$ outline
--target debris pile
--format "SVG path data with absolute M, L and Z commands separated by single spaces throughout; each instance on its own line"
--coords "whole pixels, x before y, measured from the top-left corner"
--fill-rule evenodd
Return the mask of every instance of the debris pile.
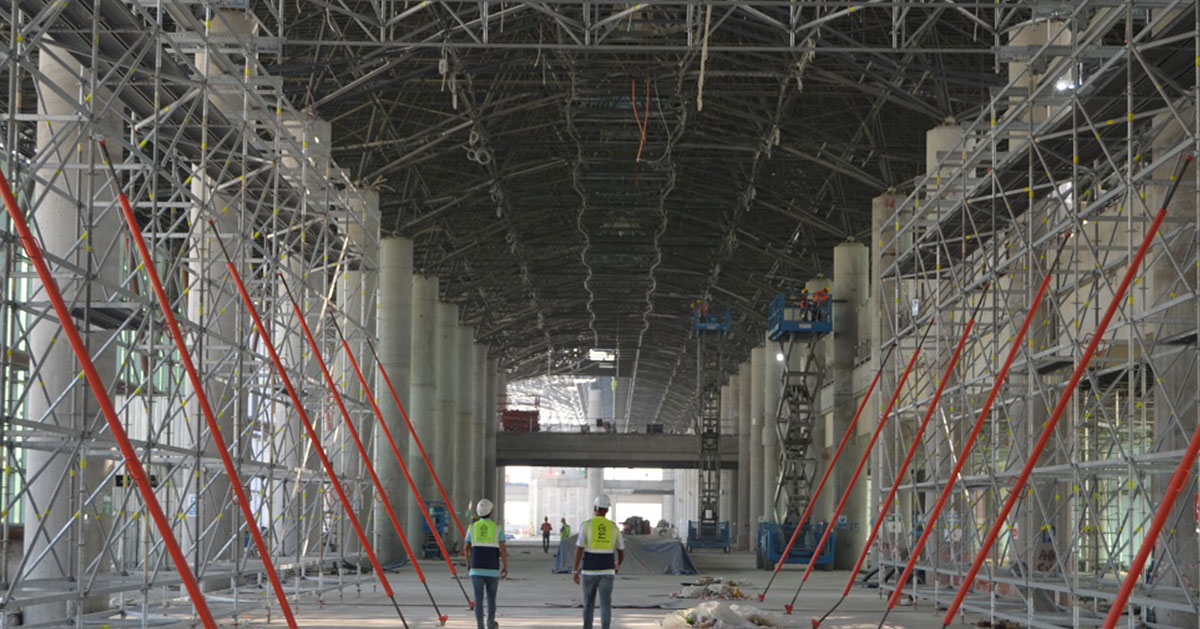
M 746 605 L 732 604 L 719 601 L 708 601 L 686 610 L 677 610 L 666 616 L 661 624 L 664 629 L 691 629 L 695 628 L 714 629 L 734 629 L 764 627 L 781 627 L 781 619 L 777 613 L 764 611 Z
M 674 598 L 702 598 L 706 600 L 743 600 L 748 598 L 739 587 L 748 584 L 743 580 L 720 578 L 711 578 L 707 577 L 695 582 L 684 583 L 682 589 L 670 595 Z

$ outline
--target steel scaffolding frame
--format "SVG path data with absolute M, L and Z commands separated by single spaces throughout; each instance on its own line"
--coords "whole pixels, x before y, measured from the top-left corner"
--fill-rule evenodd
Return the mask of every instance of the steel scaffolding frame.
M 1127 2 L 1100 10 L 1085 1 L 1052 8 L 1025 24 L 1007 23 L 1010 35 L 1038 23 L 1046 36 L 1028 47 L 998 47 L 997 73 L 1009 62 L 1009 81 L 952 144 L 874 232 L 883 262 L 876 291 L 884 321 L 874 349 L 877 356 L 894 341 L 900 349 L 883 371 L 893 384 L 926 321 L 935 327 L 896 413 L 894 435 L 875 453 L 877 474 L 871 498 L 875 505 L 898 482 L 896 512 L 873 554 L 877 566 L 903 568 L 923 527 L 935 526 L 905 592 L 943 607 L 951 601 L 1053 406 L 1150 223 L 1179 160 L 1200 147 L 1200 13 L 1195 2 Z M 1195 269 L 1200 268 L 1200 174 L 1189 172 L 1146 259 L 1104 340 L 963 607 L 968 612 L 1033 627 L 1092 626 L 1104 616 L 1196 421 L 1199 376 L 1196 341 L 1200 318 Z M 1158 546 L 1122 626 L 1194 626 L 1200 608 L 1195 483 L 1189 483 Z M 948 476 L 1042 276 L 1053 270 L 1051 289 L 940 521 L 928 522 L 929 509 Z M 987 282 L 993 287 L 917 459 L 906 478 L 896 478 L 905 446 L 924 413 L 971 307 Z M 996 32 L 1018 13 L 995 12 Z
M 295 109 L 258 58 L 279 42 L 253 33 L 280 30 L 252 13 L 200 3 L 105 3 L 93 14 L 69 3 L 14 5 L 0 17 L 4 37 L 3 164 L 38 240 L 57 243 L 46 255 L 93 356 L 110 376 L 109 391 L 217 618 L 232 621 L 277 610 L 248 536 L 198 408 L 124 231 L 105 228 L 120 221 L 116 198 L 92 139 L 103 138 L 117 151 L 116 166 L 163 279 L 237 463 L 291 598 L 320 600 L 327 592 L 361 590 L 360 549 L 327 487 L 225 269 L 211 230 L 220 230 L 314 416 L 324 443 L 365 522 L 372 514 L 372 494 L 324 387 L 276 276 L 293 285 L 323 350 L 338 356 L 341 344 L 327 318 L 336 319 L 363 363 L 370 364 L 376 305 L 372 278 L 378 273 L 378 210 L 332 161 L 327 126 L 308 112 Z M 3 473 L 0 477 L 1 628 L 30 610 L 52 609 L 27 626 L 76 626 L 119 615 L 148 626 L 194 614 L 162 549 L 146 525 L 141 499 L 126 481 L 120 459 L 82 377 L 55 384 L 60 365 L 52 361 L 57 332 L 45 343 L 34 333 L 57 320 L 13 235 L 0 242 L 5 299 L 0 304 Z M 347 407 L 368 436 L 370 408 L 339 362 Z M 43 397 L 47 412 L 31 416 L 30 398 Z M 69 112 L 47 111 L 48 101 L 70 103 Z M 55 481 L 51 493 L 30 488 L 48 477 Z M 65 225 L 58 210 L 65 205 L 79 216 Z

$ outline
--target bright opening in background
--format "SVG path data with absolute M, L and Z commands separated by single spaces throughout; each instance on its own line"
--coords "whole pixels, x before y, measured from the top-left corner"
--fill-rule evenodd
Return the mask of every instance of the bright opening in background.
M 540 538 L 540 527 L 547 517 L 553 528 L 552 538 L 557 542 L 564 519 L 575 533 L 581 523 L 593 515 L 593 497 L 587 468 L 509 466 L 503 469 L 506 481 L 504 501 L 504 526 L 506 532 L 518 538 Z M 603 491 L 609 495 L 613 505 L 608 517 L 622 526 L 628 518 L 636 516 L 645 520 L 649 527 L 641 527 L 641 532 L 652 531 L 664 518 L 672 520 L 675 510 L 675 479 L 666 470 L 653 468 L 603 468 Z

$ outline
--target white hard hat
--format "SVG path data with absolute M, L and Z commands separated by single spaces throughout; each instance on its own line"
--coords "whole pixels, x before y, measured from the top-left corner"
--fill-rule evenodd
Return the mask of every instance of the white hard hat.
M 602 493 L 595 498 L 594 503 L 594 507 L 598 509 L 608 509 L 611 507 L 611 503 L 610 499 L 608 495 Z
M 478 501 L 476 508 L 477 515 L 481 517 L 486 517 L 492 513 L 494 505 L 489 499 L 484 498 Z

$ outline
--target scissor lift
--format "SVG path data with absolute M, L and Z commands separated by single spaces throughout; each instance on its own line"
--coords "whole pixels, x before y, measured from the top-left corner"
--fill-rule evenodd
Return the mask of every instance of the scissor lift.
M 723 313 L 710 313 L 701 305 L 693 310 L 693 328 L 697 344 L 697 387 L 700 411 L 697 426 L 699 438 L 699 517 L 697 523 L 690 523 L 687 546 L 689 550 L 697 548 L 714 548 L 729 552 L 731 547 L 728 522 L 720 519 L 719 507 L 720 495 L 720 434 L 721 428 L 720 395 L 721 380 L 724 374 L 721 358 L 721 341 L 730 333 L 731 313 L 727 308 Z
M 813 431 L 818 418 L 816 395 L 821 385 L 821 371 L 816 354 L 817 342 L 832 331 L 832 300 L 826 292 L 812 295 L 802 292 L 780 293 L 770 304 L 768 322 L 768 339 L 779 344 L 784 360 L 781 394 L 777 409 L 775 426 L 779 442 L 779 476 L 777 480 L 774 505 L 780 505 L 776 516 L 779 522 L 797 523 L 810 498 L 818 462 L 812 449 Z M 805 357 L 799 369 L 794 369 L 792 357 L 798 352 Z

